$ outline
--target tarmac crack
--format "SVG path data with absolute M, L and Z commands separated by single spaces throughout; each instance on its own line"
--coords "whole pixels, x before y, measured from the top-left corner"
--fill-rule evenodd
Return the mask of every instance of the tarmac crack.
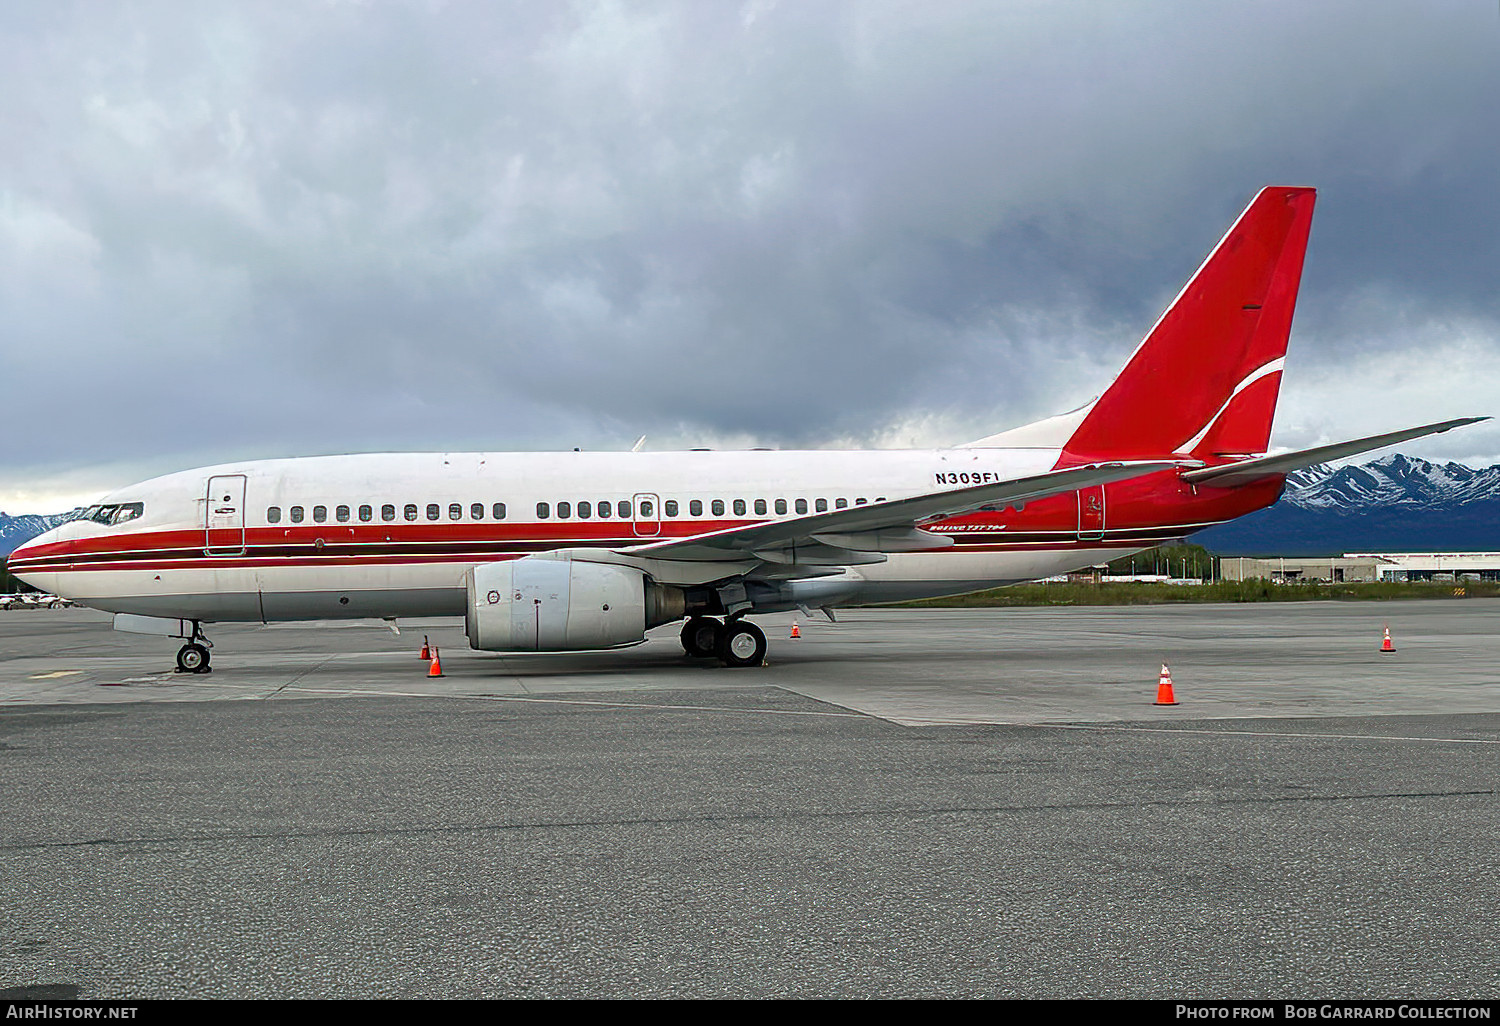
M 263 696 L 266 699 L 274 698 L 307 676 L 321 669 L 338 657 L 338 653 L 334 653 L 321 661 L 305 669 L 275 689 Z
M 1347 795 L 1312 795 L 1195 799 L 1160 799 L 1125 802 L 1083 802 L 1024 805 L 962 806 L 824 811 L 807 810 L 766 813 L 728 813 L 673 816 L 516 822 L 512 823 L 199 834 L 161 837 L 111 838 L 0 845 L 0 853 L 72 849 L 244 841 L 472 834 L 643 826 L 894 818 L 916 819 L 956 815 L 1002 815 L 1047 812 L 1087 812 L 1158 807 L 1213 807 L 1296 804 L 1323 804 L 1389 800 L 1494 797 L 1495 789 L 1483 790 L 1425 792 L 1391 792 Z

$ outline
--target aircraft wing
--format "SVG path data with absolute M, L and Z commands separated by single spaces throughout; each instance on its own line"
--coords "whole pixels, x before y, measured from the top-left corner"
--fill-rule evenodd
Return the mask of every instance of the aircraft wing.
M 1191 484 L 1230 487 L 1246 484 L 1273 474 L 1281 474 L 1433 434 L 1489 419 L 1485 417 L 1470 417 L 1441 422 L 1384 434 L 1287 453 L 1264 456 L 1226 465 L 1184 471 L 1181 477 Z
M 946 490 L 793 518 L 769 521 L 691 536 L 641 544 L 616 550 L 619 554 L 673 560 L 702 561 L 742 561 L 748 559 L 804 565 L 835 565 L 881 561 L 884 552 L 932 550 L 953 545 L 952 537 L 919 529 L 922 522 L 988 509 L 997 509 L 1079 489 L 1137 477 L 1182 465 L 1171 461 L 1094 464 L 1008 481 Z

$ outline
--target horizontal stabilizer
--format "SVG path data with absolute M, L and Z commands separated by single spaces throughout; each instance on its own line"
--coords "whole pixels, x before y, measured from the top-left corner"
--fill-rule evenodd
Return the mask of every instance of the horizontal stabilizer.
M 1259 480 L 1271 475 L 1282 474 L 1377 449 L 1412 439 L 1443 432 L 1459 427 L 1490 419 L 1486 416 L 1457 419 L 1288 453 L 1270 455 L 1221 466 L 1184 471 L 1181 475 L 1184 480 L 1195 485 L 1211 485 L 1217 487 L 1233 487 Z

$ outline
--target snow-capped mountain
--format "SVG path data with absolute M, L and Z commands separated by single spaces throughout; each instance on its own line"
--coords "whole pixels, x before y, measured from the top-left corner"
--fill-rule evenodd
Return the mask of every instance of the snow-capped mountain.
M 77 511 L 67 513 L 51 515 L 24 514 L 12 517 L 0 511 L 0 556 L 5 556 L 22 544 L 71 518 Z
M 1341 510 L 1398 505 L 1417 507 L 1437 505 L 1461 505 L 1472 502 L 1500 498 L 1500 465 L 1477 470 L 1455 463 L 1437 464 L 1397 454 L 1359 466 L 1350 466 L 1335 470 L 1323 465 L 1289 475 L 1283 501 L 1301 508 Z
M 1500 465 L 1477 469 L 1454 463 L 1439 464 L 1398 454 L 1365 463 L 1335 469 L 1321 465 L 1288 475 L 1286 491 L 1276 506 L 1195 536 L 1193 540 L 1224 555 L 1325 555 L 1353 551 L 1395 551 L 1500 550 Z

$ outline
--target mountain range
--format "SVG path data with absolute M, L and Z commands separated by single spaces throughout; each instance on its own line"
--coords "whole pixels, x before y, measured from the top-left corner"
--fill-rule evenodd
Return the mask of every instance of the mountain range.
M 6 556 L 16 548 L 27 541 L 64 522 L 72 516 L 72 512 L 52 515 L 25 514 L 12 517 L 0 511 L 0 556 Z
M 1500 464 L 1477 470 L 1457 463 L 1439 464 L 1398 454 L 1364 464 L 1341 467 L 1317 466 L 1289 475 L 1284 495 L 1275 506 L 1193 536 L 1192 540 L 1221 555 L 1329 555 L 1347 552 L 1500 551 Z M 0 512 L 0 555 L 8 555 L 14 548 L 67 519 L 72 514 L 9 516 Z
M 1289 475 L 1283 498 L 1274 506 L 1193 536 L 1191 540 L 1221 555 L 1330 555 L 1353 552 L 1500 551 L 1500 464 L 1477 470 L 1457 463 L 1438 464 L 1398 454 L 1336 469 L 1321 465 Z

